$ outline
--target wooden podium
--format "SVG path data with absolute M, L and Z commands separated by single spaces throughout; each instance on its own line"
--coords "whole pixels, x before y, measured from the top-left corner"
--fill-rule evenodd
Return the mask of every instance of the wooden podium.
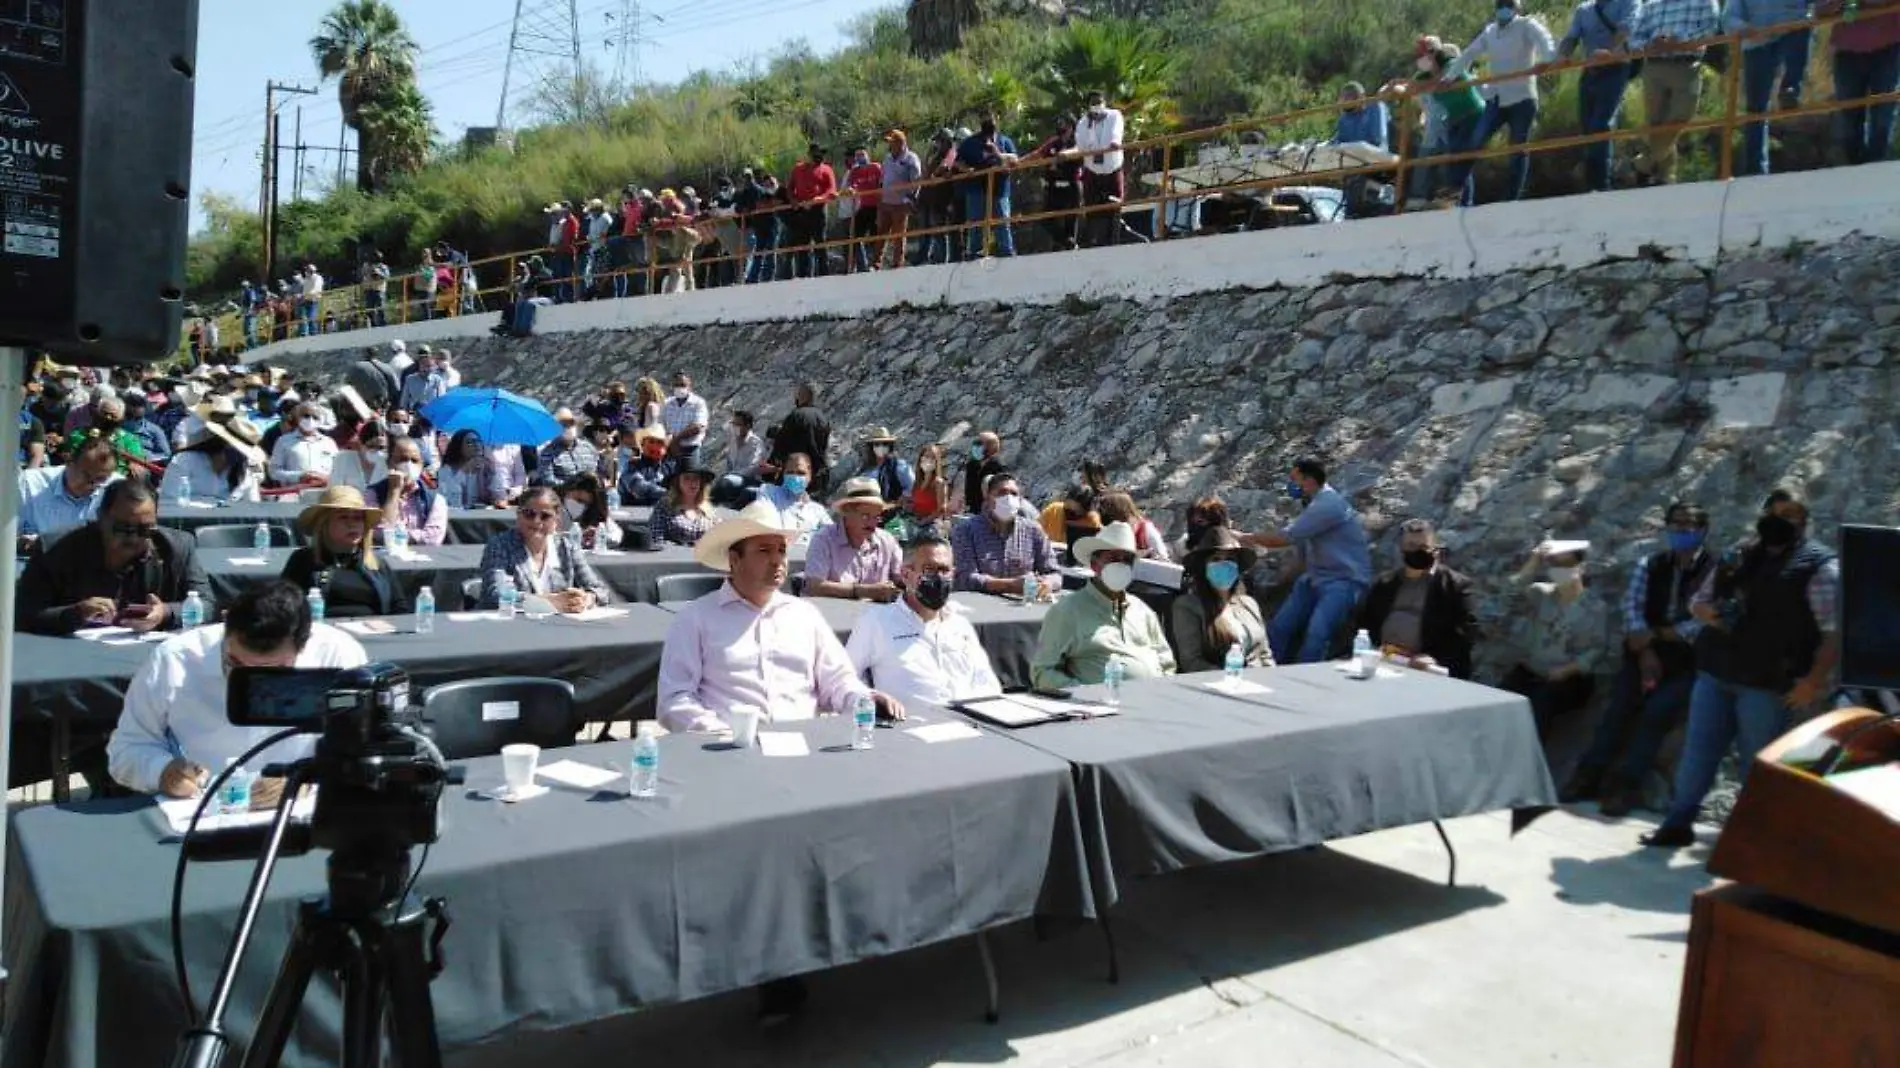
M 1707 867 L 1730 882 L 1695 895 L 1676 1042 L 1674 1068 L 1853 1068 L 1900 1065 L 1900 817 L 1900 805 L 1885 812 L 1803 769 L 1781 762 L 1790 752 L 1812 752 L 1817 741 L 1851 739 L 1841 768 L 1900 761 L 1900 727 L 1862 709 L 1821 715 L 1788 733 L 1758 754 Z

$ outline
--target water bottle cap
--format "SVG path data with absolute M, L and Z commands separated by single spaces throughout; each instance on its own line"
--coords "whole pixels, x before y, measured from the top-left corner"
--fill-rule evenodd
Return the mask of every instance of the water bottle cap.
M 656 720 L 641 720 L 636 725 L 636 737 L 641 738 L 658 737 L 660 725 Z

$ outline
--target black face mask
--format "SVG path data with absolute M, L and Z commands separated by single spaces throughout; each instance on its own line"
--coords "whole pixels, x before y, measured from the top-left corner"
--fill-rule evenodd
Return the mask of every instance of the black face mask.
M 1402 559 L 1405 566 L 1411 569 L 1421 571 L 1428 570 L 1432 567 L 1435 560 L 1435 554 L 1433 550 L 1427 549 L 1415 549 L 1405 551 L 1402 555 Z
M 920 604 L 933 611 L 942 609 L 949 599 L 952 587 L 951 577 L 943 574 L 934 573 L 921 576 L 914 591 Z
M 997 131 L 997 124 L 990 122 L 985 122 L 981 124 L 980 131 L 984 136 L 993 136 Z
M 1771 513 L 1761 517 L 1756 524 L 1756 530 L 1763 546 L 1773 549 L 1784 548 L 1791 545 L 1798 539 L 1800 532 L 1799 527 L 1791 520 Z

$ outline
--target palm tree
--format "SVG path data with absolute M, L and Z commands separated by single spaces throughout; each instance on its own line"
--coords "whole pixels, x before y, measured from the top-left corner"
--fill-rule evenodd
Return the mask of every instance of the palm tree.
M 345 124 L 359 133 L 358 188 L 366 192 L 374 188 L 373 175 L 389 169 L 373 157 L 374 146 L 363 137 L 362 118 L 365 106 L 402 85 L 414 86 L 417 46 L 387 0 L 342 0 L 323 20 L 309 44 L 323 78 L 338 78 L 338 99 Z
M 1175 121 L 1175 103 L 1169 92 L 1179 63 L 1158 34 L 1134 22 L 1112 21 L 1073 21 L 1057 34 L 1047 66 L 1037 80 L 1037 87 L 1045 93 L 1059 112 L 1076 113 L 1089 90 L 1102 90 L 1109 104 L 1123 112 L 1128 140 L 1135 140 Z
M 431 105 L 413 82 L 402 82 L 364 103 L 359 110 L 359 158 L 371 160 L 371 189 L 385 188 L 391 178 L 419 171 L 426 161 L 434 140 Z

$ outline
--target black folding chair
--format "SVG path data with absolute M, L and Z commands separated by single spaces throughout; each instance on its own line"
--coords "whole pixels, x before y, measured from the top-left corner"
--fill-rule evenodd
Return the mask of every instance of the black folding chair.
M 255 524 L 214 524 L 200 527 L 193 532 L 198 547 L 206 549 L 246 549 L 254 547 Z M 297 542 L 294 531 L 287 527 L 276 524 L 268 524 L 272 548 L 296 547 Z
M 659 576 L 656 581 L 656 599 L 662 603 L 694 600 L 716 590 L 725 582 L 725 576 L 717 573 L 681 573 Z
M 431 726 L 433 736 L 445 759 L 456 760 L 496 754 L 507 744 L 528 743 L 550 748 L 574 745 L 578 733 L 573 686 L 565 680 L 517 676 L 472 679 L 438 685 L 423 692 L 423 717 Z

